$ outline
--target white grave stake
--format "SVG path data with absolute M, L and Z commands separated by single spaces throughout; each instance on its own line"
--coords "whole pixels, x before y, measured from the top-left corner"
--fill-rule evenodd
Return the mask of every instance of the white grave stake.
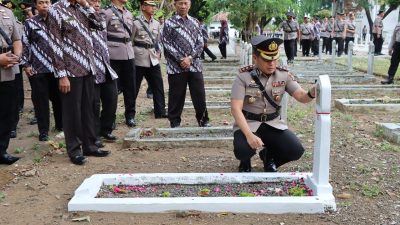
M 370 42 L 369 44 L 368 59 L 368 66 L 367 75 L 365 76 L 369 77 L 373 77 L 374 63 L 374 57 L 375 47 L 373 43 L 374 42 Z
M 348 68 L 349 72 L 352 72 L 352 60 L 353 52 L 354 44 L 351 40 L 348 45 Z

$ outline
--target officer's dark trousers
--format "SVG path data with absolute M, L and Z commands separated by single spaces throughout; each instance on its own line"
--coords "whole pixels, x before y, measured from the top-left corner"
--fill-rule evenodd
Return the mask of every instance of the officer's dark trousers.
M 98 149 L 95 144 L 96 139 L 95 124 L 95 118 L 93 110 L 94 108 L 94 82 L 92 74 L 89 74 L 83 77 L 79 77 L 69 78 L 71 90 L 68 94 L 61 94 L 63 121 L 63 125 L 67 150 L 68 156 L 73 157 L 81 155 L 81 145 L 83 152 L 95 151 Z
M 10 135 L 10 131 L 12 126 L 13 120 L 13 106 L 15 103 L 16 99 L 14 94 L 15 92 L 15 82 L 13 81 L 3 81 L 5 82 L 0 82 L 0 100 L 1 104 L 0 111 L 0 153 L 1 155 L 6 153 L 9 145 Z
M 339 57 L 343 54 L 344 48 L 344 39 L 341 37 L 335 37 L 334 39 L 336 42 L 338 46 L 337 50 L 337 54 Z
M 327 44 L 328 38 L 326 37 L 322 37 L 322 53 L 326 52 L 327 48 Z
M 293 40 L 284 40 L 284 47 L 286 55 L 288 60 L 290 61 L 294 60 L 295 52 L 296 39 L 291 39 Z
M 201 58 L 204 59 L 205 59 L 205 57 L 204 53 L 206 53 L 211 59 L 215 59 L 217 58 L 211 51 L 208 47 L 204 47 L 203 52 L 201 54 Z
M 354 45 L 354 37 L 346 37 L 345 42 L 345 46 L 344 51 L 346 55 L 348 54 L 348 50 L 350 41 L 352 41 Z
M 227 45 L 226 43 L 222 43 L 217 46 L 219 47 L 222 57 L 226 58 L 227 56 L 226 44 Z
M 190 94 L 196 114 L 196 118 L 199 123 L 203 123 L 209 120 L 206 106 L 205 95 L 204 83 L 203 76 L 201 72 L 183 72 L 185 73 L 173 74 L 168 74 L 169 89 L 168 104 L 168 117 L 171 124 L 180 124 L 181 120 L 181 116 L 184 105 L 186 93 L 186 88 L 188 84 L 189 86 Z
M 21 73 L 17 73 L 19 74 L 15 74 L 15 81 L 14 79 L 15 85 L 15 95 L 16 101 L 14 101 L 13 108 L 13 116 L 14 114 L 11 130 L 16 131 L 18 123 L 19 123 L 20 116 L 20 112 L 23 108 L 24 102 L 24 97 L 23 82 L 23 78 Z
M 319 41 L 318 39 L 314 39 L 312 42 L 312 47 L 313 55 L 316 56 L 319 54 Z
M 135 102 L 136 88 L 135 67 L 134 58 L 129 60 L 110 60 L 110 64 L 111 66 L 117 74 L 119 78 L 118 82 L 120 86 L 119 87 L 122 92 L 124 97 L 125 111 L 125 118 L 128 119 L 135 118 L 135 113 L 136 113 L 135 109 L 136 101 Z
M 378 35 L 375 33 L 373 33 L 373 41 L 375 48 L 375 52 L 376 54 L 380 54 L 382 50 L 382 46 L 384 41 L 382 35 L 378 38 Z
M 165 114 L 165 99 L 163 82 L 161 70 L 159 63 L 158 65 L 147 67 L 136 66 L 136 93 L 135 98 L 137 98 L 143 78 L 144 77 L 146 78 L 147 82 L 153 93 L 154 114 L 157 116 L 164 114 Z
M 49 99 L 52 103 L 53 113 L 54 116 L 55 128 L 60 131 L 63 127 L 62 122 L 62 109 L 60 97 L 60 93 L 58 87 L 58 80 L 54 77 L 53 73 L 41 73 L 33 75 L 29 78 L 30 80 L 32 91 L 32 100 L 34 103 L 35 112 L 37 119 L 38 129 L 40 134 L 48 134 L 49 130 L 50 122 L 50 114 Z
M 263 141 L 265 148 L 261 152 L 262 157 L 265 157 L 265 159 L 273 159 L 277 167 L 291 161 L 297 160 L 304 154 L 304 149 L 299 139 L 295 135 L 294 133 L 289 130 L 280 130 L 268 125 L 264 123 L 258 128 L 255 134 Z M 251 158 L 256 152 L 252 149 L 248 143 L 246 138 L 241 130 L 237 130 L 234 134 L 234 153 L 235 157 L 239 160 L 247 160 Z
M 311 45 L 312 41 L 308 39 L 303 39 L 305 40 L 301 40 L 302 48 L 302 52 L 303 56 L 309 56 L 310 52 Z
M 116 118 L 116 114 L 118 97 L 117 84 L 116 80 L 112 80 L 108 72 L 107 73 L 106 78 L 106 82 L 101 84 L 95 84 L 94 87 L 95 92 L 94 96 L 95 100 L 94 115 L 95 115 L 96 133 L 97 135 L 108 134 L 112 133 L 113 124 Z
M 331 56 L 332 52 L 332 46 L 333 38 L 329 37 L 326 41 L 327 41 L 326 46 L 326 54 L 328 54 L 328 51 Z
M 392 53 L 390 66 L 388 72 L 389 79 L 393 79 L 398 68 L 400 60 L 400 42 L 395 42 L 393 46 L 393 53 Z

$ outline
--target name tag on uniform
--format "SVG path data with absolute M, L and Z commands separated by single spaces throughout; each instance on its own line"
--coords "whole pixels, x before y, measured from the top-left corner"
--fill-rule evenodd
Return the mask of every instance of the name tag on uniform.
M 255 84 L 251 84 L 253 83 L 249 84 L 249 87 L 254 88 L 259 88 L 259 85 Z
M 275 81 L 277 82 L 272 82 L 272 86 L 275 87 L 285 86 L 286 82 L 287 81 Z
M 114 20 L 118 20 L 120 19 L 116 16 L 114 16 L 110 19 Z
M 3 19 L 9 19 L 11 18 L 7 16 L 3 16 Z

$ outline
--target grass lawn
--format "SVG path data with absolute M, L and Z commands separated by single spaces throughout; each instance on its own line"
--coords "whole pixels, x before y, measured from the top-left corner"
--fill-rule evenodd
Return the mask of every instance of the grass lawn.
M 378 76 L 380 76 L 387 77 L 387 73 L 390 65 L 390 58 L 376 58 L 375 56 L 374 63 L 374 74 Z M 358 70 L 363 72 L 367 72 L 368 68 L 368 58 L 366 57 L 353 57 L 353 69 Z M 342 57 L 337 59 L 337 64 L 347 65 L 347 57 Z M 398 69 L 395 75 L 395 80 L 400 80 L 400 70 Z

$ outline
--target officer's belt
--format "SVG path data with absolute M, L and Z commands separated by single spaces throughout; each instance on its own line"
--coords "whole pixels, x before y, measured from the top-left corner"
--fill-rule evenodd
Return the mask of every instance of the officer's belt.
M 7 53 L 7 52 L 12 51 L 13 48 L 11 47 L 1 47 L 0 50 L 1 53 L 0 54 Z
M 113 42 L 126 43 L 131 42 L 131 39 L 129 38 L 124 37 L 126 38 L 120 38 L 111 36 L 107 36 L 107 40 Z
M 134 46 L 143 48 L 148 49 L 154 48 L 154 46 L 155 45 L 141 42 L 136 42 L 135 40 L 134 45 Z
M 279 111 L 277 111 L 273 113 L 268 114 L 266 113 L 257 114 L 249 112 L 248 111 L 242 110 L 243 115 L 244 113 L 245 118 L 249 120 L 253 120 L 261 122 L 264 122 L 272 120 L 276 118 L 280 115 Z

